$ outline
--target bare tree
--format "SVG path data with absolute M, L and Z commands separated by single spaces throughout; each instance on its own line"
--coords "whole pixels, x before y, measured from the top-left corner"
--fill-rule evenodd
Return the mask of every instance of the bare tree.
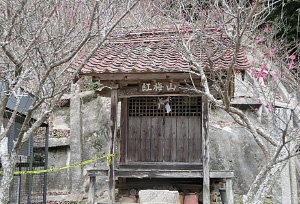
M 49 1 L 29 0 L 8 0 L 0 2 L 0 58 L 1 68 L 0 66 L 1 82 L 5 88 L 1 94 L 0 117 L 1 130 L 0 139 L 0 158 L 4 170 L 3 177 L 0 184 L 0 204 L 6 204 L 8 201 L 8 193 L 13 177 L 13 173 L 19 151 L 23 143 L 29 139 L 36 131 L 48 118 L 63 94 L 70 89 L 72 82 L 78 78 L 78 74 L 80 70 L 90 57 L 105 41 L 110 34 L 116 27 L 131 11 L 139 2 L 138 0 L 132 1 L 94 1 L 76 0 L 72 1 L 62 0 Z M 33 100 L 29 108 L 20 132 L 10 153 L 8 151 L 7 138 L 7 134 L 13 122 L 18 114 L 18 109 L 21 99 L 28 92 L 33 94 Z M 12 96 L 17 97 L 17 102 L 7 125 L 3 127 L 3 119 L 7 103 Z M 81 58 L 82 62 L 77 70 L 70 73 L 67 72 L 69 65 Z M 33 117 L 37 120 L 29 126 L 29 123 Z
M 176 29 L 181 36 L 172 41 L 172 46 L 177 47 L 181 57 L 193 65 L 190 72 L 201 77 L 201 87 L 191 82 L 185 89 L 199 93 L 207 97 L 211 103 L 217 107 L 225 110 L 234 120 L 251 134 L 265 156 L 265 164 L 249 189 L 247 196 L 246 203 L 263 203 L 264 199 L 270 190 L 275 174 L 281 171 L 290 158 L 297 155 L 295 142 L 299 139 L 299 128 L 296 123 L 299 119 L 299 76 L 296 68 L 299 67 L 298 53 L 291 53 L 291 47 L 300 45 L 294 44 L 287 45 L 284 40 L 274 41 L 276 30 L 264 24 L 266 17 L 272 10 L 277 1 L 240 1 L 236 0 L 192 1 L 183 0 L 149 1 L 141 2 L 137 1 L 87 1 L 81 0 L 69 1 L 65 0 L 45 1 L 32 0 L 28 1 L 9 0 L 0 2 L 0 60 L 1 82 L 5 84 L 6 90 L 1 96 L 0 117 L 0 124 L 3 124 L 3 117 L 9 97 L 16 95 L 18 100 L 7 125 L 1 129 L 0 142 L 0 158 L 5 171 L 1 182 L 0 203 L 6 204 L 8 200 L 8 192 L 13 176 L 13 172 L 17 156 L 22 143 L 26 141 L 49 116 L 64 93 L 69 90 L 72 83 L 78 76 L 79 71 L 88 60 L 105 41 L 111 32 L 120 32 L 120 36 L 129 29 L 167 28 Z M 252 110 L 259 115 L 266 115 L 264 125 L 258 126 L 251 121 L 245 113 L 231 104 L 233 97 L 232 86 L 238 79 L 262 106 Z M 10 127 L 17 114 L 18 107 L 22 96 L 21 87 L 34 95 L 33 101 L 29 109 L 21 130 L 10 153 L 7 148 L 7 134 Z M 251 67 L 246 69 L 236 66 L 238 60 L 241 53 L 248 55 Z M 65 72 L 77 59 L 81 59 L 82 63 L 74 73 Z M 36 117 L 36 122 L 29 126 L 30 117 Z M 132 10 L 138 4 L 140 9 Z
M 283 39 L 276 40 L 276 29 L 267 25 L 265 19 L 271 12 L 273 8 L 279 1 L 242 1 L 234 0 L 230 1 L 217 0 L 213 1 L 163 1 L 153 6 L 162 20 L 154 22 L 157 28 L 162 28 L 161 21 L 168 21 L 168 28 L 176 29 L 180 36 L 172 41 L 172 46 L 177 48 L 180 56 L 192 65 L 190 72 L 201 77 L 200 87 L 192 80 L 184 89 L 202 94 L 207 97 L 212 104 L 218 108 L 225 110 L 234 120 L 238 124 L 246 129 L 253 137 L 265 157 L 264 167 L 260 171 L 248 191 L 245 203 L 262 204 L 271 189 L 275 177 L 285 166 L 291 158 L 299 154 L 296 143 L 299 139 L 299 128 L 298 124 L 300 115 L 299 108 L 299 64 L 298 58 L 299 54 L 299 39 L 289 43 Z M 259 108 L 253 108 L 253 112 L 257 114 L 260 118 L 263 114 L 262 125 L 258 126 L 241 110 L 232 105 L 232 101 L 237 99 L 234 95 L 233 86 L 237 82 L 245 91 L 249 93 L 259 106 Z M 242 56 L 247 56 L 249 63 L 243 61 Z M 239 59 L 241 64 L 245 63 L 245 67 L 238 66 Z

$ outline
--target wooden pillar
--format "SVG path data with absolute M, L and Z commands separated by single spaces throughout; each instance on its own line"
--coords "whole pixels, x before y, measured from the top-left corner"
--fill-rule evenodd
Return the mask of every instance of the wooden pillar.
M 210 177 L 209 168 L 210 170 L 209 163 L 209 146 L 208 127 L 208 102 L 207 97 L 203 96 L 202 99 L 202 130 L 201 128 L 202 136 L 202 150 L 203 170 L 203 203 L 208 204 L 210 203 Z
M 118 102 L 117 87 L 113 87 L 111 93 L 111 125 L 111 135 L 110 150 L 110 154 L 115 154 L 116 139 L 117 129 L 117 108 Z M 115 166 L 115 157 L 113 157 L 111 158 L 111 162 L 109 165 L 109 203 L 112 204 L 115 202 L 115 174 L 114 170 Z
M 88 204 L 94 204 L 95 200 L 95 190 L 96 176 L 91 176 L 90 178 L 89 191 L 88 200 Z
M 227 178 L 226 181 L 226 192 L 227 200 L 227 204 L 234 204 L 233 198 L 234 198 L 232 186 L 232 180 L 231 178 Z

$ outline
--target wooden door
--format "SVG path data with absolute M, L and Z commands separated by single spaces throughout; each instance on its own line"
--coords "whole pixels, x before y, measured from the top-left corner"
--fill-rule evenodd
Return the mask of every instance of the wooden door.
M 126 154 L 128 163 L 135 162 L 178 162 L 201 163 L 202 159 L 201 118 L 201 97 L 184 97 L 176 96 L 159 100 L 159 97 L 134 97 L 129 99 L 127 115 L 128 119 Z M 165 107 L 167 103 L 170 105 L 171 112 L 167 113 Z M 162 104 L 158 105 L 159 101 Z

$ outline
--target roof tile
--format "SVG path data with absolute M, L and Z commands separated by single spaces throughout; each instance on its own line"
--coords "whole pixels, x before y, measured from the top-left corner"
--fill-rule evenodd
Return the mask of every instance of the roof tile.
M 149 33 L 144 35 L 138 34 L 130 34 L 129 39 L 115 40 L 111 40 L 103 46 L 90 58 L 88 62 L 81 71 L 82 74 L 95 73 L 113 73 L 122 72 L 126 73 L 137 72 L 163 72 L 186 71 L 196 68 L 182 58 L 180 50 L 183 50 L 183 47 L 175 44 L 176 40 L 175 33 L 171 37 L 162 32 L 157 31 L 155 34 Z M 214 46 L 213 39 L 221 39 L 221 35 L 214 31 L 209 38 L 201 39 L 208 45 L 204 47 L 199 47 L 195 41 L 192 48 L 194 56 L 199 62 L 201 66 L 208 67 L 208 58 L 205 54 L 206 50 L 215 51 L 215 52 L 212 58 L 217 61 L 214 68 L 222 70 L 230 65 L 230 63 L 233 56 L 234 46 L 230 44 L 229 39 L 222 37 L 221 42 L 224 48 L 220 49 Z M 235 67 L 239 69 L 244 69 L 251 68 L 243 50 L 238 55 Z M 73 64 L 72 68 L 75 69 L 81 64 L 82 60 L 79 60 Z

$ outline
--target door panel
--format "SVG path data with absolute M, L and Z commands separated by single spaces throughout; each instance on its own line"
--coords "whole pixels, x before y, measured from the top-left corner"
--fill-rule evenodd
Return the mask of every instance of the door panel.
M 176 137 L 177 133 L 176 122 L 176 118 L 174 117 L 170 117 L 165 120 L 165 126 L 164 124 L 165 131 L 164 150 L 164 161 L 167 162 L 176 162 L 177 154 L 177 144 Z
M 128 146 L 127 151 L 127 157 L 128 161 L 140 161 L 139 152 L 140 154 L 140 147 L 139 149 L 140 143 L 139 145 L 140 141 L 140 118 L 131 118 L 130 116 L 129 121 L 129 126 L 128 130 L 129 132 L 128 137 L 129 139 L 127 143 Z
M 156 162 L 159 161 L 160 156 L 160 152 L 159 151 L 161 148 L 160 143 L 161 145 L 161 133 L 162 135 L 161 129 L 161 125 L 162 119 L 160 118 L 149 118 L 150 121 L 151 119 L 151 160 L 152 162 Z
M 202 148 L 201 129 L 201 118 L 199 117 L 193 117 L 189 118 L 189 158 L 189 162 L 201 162 L 202 158 Z
M 177 161 L 180 162 L 188 162 L 188 124 L 188 118 L 186 117 L 182 117 L 182 116 L 177 118 Z
M 201 147 L 200 117 L 168 117 L 164 118 L 160 117 L 129 117 L 129 138 L 127 152 L 128 162 L 193 162 L 197 163 L 201 162 Z
M 141 161 L 144 162 L 150 161 L 151 155 L 151 120 L 148 119 L 150 118 L 142 117 L 141 118 L 141 154 Z
M 201 132 L 201 117 L 199 113 L 200 109 L 198 106 L 199 101 L 197 98 L 192 100 L 188 97 L 181 98 L 177 97 L 176 103 L 171 104 L 172 114 L 167 115 L 164 110 L 159 109 L 155 106 L 157 99 L 156 97 L 143 97 L 134 100 L 129 107 L 127 145 L 127 162 L 178 162 L 201 163 L 202 159 Z

